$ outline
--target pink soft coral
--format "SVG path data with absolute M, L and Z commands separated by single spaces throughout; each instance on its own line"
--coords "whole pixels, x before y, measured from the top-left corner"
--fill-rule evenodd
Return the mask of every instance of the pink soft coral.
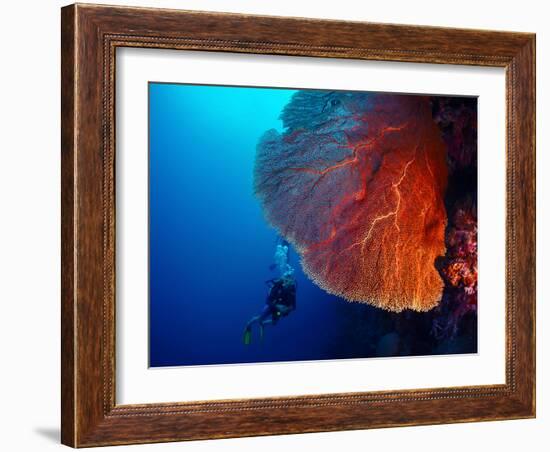
M 446 237 L 448 251 L 441 272 L 448 285 L 448 289 L 443 298 L 443 302 L 439 310 L 441 314 L 434 319 L 433 332 L 438 337 L 452 337 L 456 334 L 460 320 L 467 314 L 477 310 L 477 285 L 478 277 L 477 254 L 477 222 L 476 205 L 470 199 L 456 206 Z

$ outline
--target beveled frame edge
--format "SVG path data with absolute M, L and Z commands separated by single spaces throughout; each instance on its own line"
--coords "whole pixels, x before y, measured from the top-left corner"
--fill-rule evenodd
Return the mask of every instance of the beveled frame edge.
M 535 34 L 274 17 L 76 4 L 62 8 L 62 132 L 61 136 L 62 208 L 62 368 L 62 443 L 75 447 L 292 433 L 535 417 Z M 506 385 L 317 395 L 311 396 L 121 406 L 115 404 L 115 283 L 114 248 L 115 230 L 114 191 L 115 49 L 124 46 L 292 55 L 505 67 L 506 73 L 507 136 L 506 331 Z

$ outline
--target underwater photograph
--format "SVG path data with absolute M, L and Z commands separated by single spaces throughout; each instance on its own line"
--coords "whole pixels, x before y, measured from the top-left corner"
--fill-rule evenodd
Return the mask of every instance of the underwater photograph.
M 149 82 L 149 367 L 282 362 L 477 353 L 478 324 L 477 317 L 477 97 L 424 95 L 376 92 L 206 85 Z

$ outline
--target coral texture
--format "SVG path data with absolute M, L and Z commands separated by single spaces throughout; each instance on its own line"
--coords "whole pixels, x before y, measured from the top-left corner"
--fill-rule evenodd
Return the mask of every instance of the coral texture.
M 436 306 L 441 299 L 444 283 L 435 266 L 435 259 L 445 254 L 445 229 L 447 221 L 444 199 L 447 182 L 446 148 L 439 128 L 433 119 L 429 97 L 366 93 L 311 91 L 298 91 L 281 115 L 286 132 L 268 131 L 258 143 L 255 172 L 255 191 L 262 203 L 267 219 L 296 249 L 301 256 L 303 268 L 310 278 L 327 291 L 353 301 L 366 303 L 396 312 L 406 309 L 426 311 Z
M 447 242 L 448 248 L 441 271 L 446 282 L 446 290 L 441 308 L 443 315 L 437 317 L 434 322 L 433 329 L 434 334 L 439 337 L 454 337 L 464 316 L 477 311 L 477 285 L 478 281 L 477 236 L 477 207 L 471 200 L 466 200 L 457 204 L 450 225 L 447 229 Z
M 432 99 L 433 114 L 433 118 L 440 128 L 442 132 L 443 139 L 447 146 L 448 158 L 448 162 L 452 171 L 477 166 L 477 109 L 475 106 L 475 102 L 472 98 L 450 97 L 440 97 Z
M 449 351 L 444 344 L 450 345 L 455 341 L 477 338 L 477 235 L 477 102 L 476 98 L 460 97 L 433 97 L 432 102 L 432 111 L 434 120 L 440 128 L 443 139 L 447 146 L 449 175 L 448 188 L 445 197 L 446 208 L 448 213 L 448 224 L 446 232 L 447 251 L 445 257 L 437 261 L 437 266 L 445 282 L 445 287 L 442 299 L 437 308 L 432 311 L 433 317 L 432 333 L 437 340 L 443 341 L 440 345 L 445 353 Z

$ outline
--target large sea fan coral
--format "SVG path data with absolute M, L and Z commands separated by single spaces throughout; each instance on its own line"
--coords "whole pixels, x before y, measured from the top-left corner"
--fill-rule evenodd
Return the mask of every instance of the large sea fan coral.
M 273 130 L 267 132 L 258 144 L 255 172 L 255 191 L 262 203 L 267 219 L 293 245 L 301 256 L 303 268 L 310 278 L 327 291 L 351 301 L 363 302 L 396 312 L 406 309 L 425 311 L 437 305 L 441 298 L 444 284 L 433 262 L 445 253 L 445 228 L 447 220 L 444 201 L 447 178 L 446 150 L 438 126 L 433 122 L 429 97 L 366 93 L 298 91 L 281 115 L 286 131 L 281 134 Z

